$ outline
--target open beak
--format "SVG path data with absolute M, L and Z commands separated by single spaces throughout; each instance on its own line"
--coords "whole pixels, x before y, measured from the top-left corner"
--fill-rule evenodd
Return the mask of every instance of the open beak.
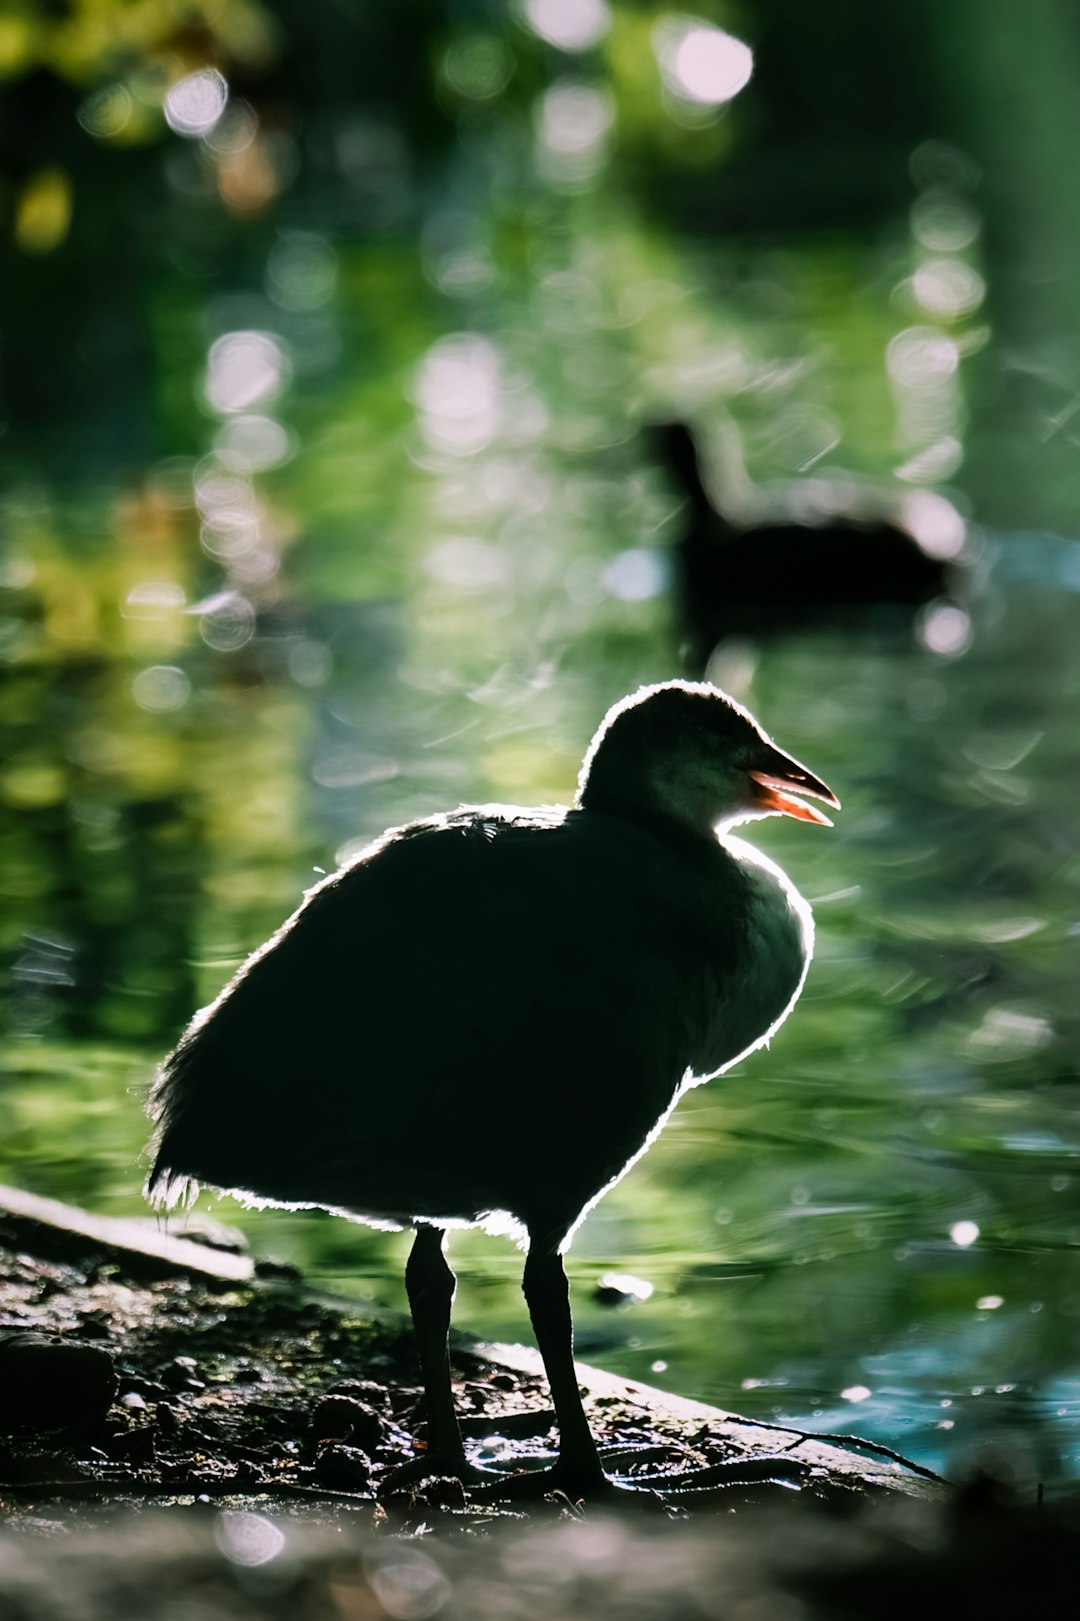
M 840 808 L 840 802 L 827 786 L 797 761 L 768 744 L 762 751 L 756 767 L 747 771 L 755 803 L 764 811 L 786 814 L 794 818 L 827 826 L 833 825 L 830 818 L 813 806 L 805 803 L 793 794 L 819 799 L 835 808 Z

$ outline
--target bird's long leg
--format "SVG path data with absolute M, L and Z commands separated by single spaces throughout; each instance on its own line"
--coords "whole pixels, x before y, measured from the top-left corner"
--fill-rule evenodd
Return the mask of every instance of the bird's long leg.
M 502 1498 L 533 1498 L 551 1492 L 562 1492 L 571 1498 L 659 1505 L 658 1492 L 671 1497 L 689 1496 L 701 1500 L 737 1486 L 745 1491 L 752 1485 L 790 1486 L 808 1472 L 805 1464 L 788 1459 L 764 1458 L 745 1463 L 737 1460 L 708 1469 L 671 1474 L 614 1478 L 606 1473 L 584 1411 L 573 1356 L 573 1335 L 568 1282 L 557 1246 L 533 1242 L 526 1262 L 523 1285 L 536 1339 L 546 1371 L 560 1435 L 559 1457 L 553 1468 L 510 1475 L 497 1482 L 480 1484 L 470 1495 L 478 1501 Z
M 464 1472 L 466 1465 L 464 1449 L 452 1396 L 448 1342 L 449 1323 L 457 1281 L 444 1256 L 445 1230 L 429 1225 L 419 1225 L 406 1267 L 406 1288 L 416 1336 L 427 1408 L 429 1455 L 448 1473 Z
M 582 1404 L 573 1355 L 573 1331 L 568 1284 L 561 1256 L 556 1248 L 534 1243 L 530 1248 L 524 1270 L 523 1287 L 536 1339 L 547 1376 L 560 1435 L 560 1448 L 557 1472 L 564 1490 L 584 1490 L 605 1479 L 603 1468 Z
M 558 1490 L 572 1497 L 608 1495 L 611 1484 L 607 1479 L 584 1411 L 573 1356 L 573 1334 L 568 1283 L 557 1243 L 538 1241 L 534 1235 L 524 1269 L 523 1287 L 539 1351 L 546 1371 L 560 1436 L 559 1458 L 553 1467 L 537 1472 L 512 1475 L 501 1482 L 482 1487 L 472 1495 L 479 1500 L 501 1497 L 533 1497 Z

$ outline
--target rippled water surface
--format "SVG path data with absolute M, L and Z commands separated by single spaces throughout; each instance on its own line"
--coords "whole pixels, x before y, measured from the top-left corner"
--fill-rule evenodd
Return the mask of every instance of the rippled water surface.
M 775 734 L 837 786 L 845 804 L 834 831 L 766 823 L 754 832 L 815 903 L 817 958 L 799 1008 L 768 1050 L 686 1099 L 651 1152 L 590 1217 L 571 1252 L 582 1355 L 711 1401 L 881 1437 L 935 1463 L 948 1463 L 999 1431 L 1042 1477 L 1080 1463 L 1077 1447 L 1076 979 L 1077 923 L 1071 716 L 1079 673 L 1070 599 L 1036 585 L 998 592 L 1019 542 L 984 539 L 988 582 L 972 608 L 971 646 L 961 658 L 826 639 L 734 651 L 747 696 Z M 195 652 L 184 703 L 166 711 L 140 708 L 132 662 L 16 667 L 13 682 L 57 720 L 7 767 L 14 810 L 9 879 L 25 919 L 7 1006 L 16 1029 L 2 1098 L 4 1178 L 107 1211 L 140 1209 L 141 1095 L 155 1058 L 185 1014 L 290 907 L 315 867 L 381 825 L 467 797 L 565 798 L 592 721 L 621 689 L 673 669 L 662 630 L 644 623 L 590 666 L 587 647 L 526 669 L 492 659 L 487 688 L 430 690 L 398 669 L 347 670 L 310 687 L 288 676 L 288 654 L 327 646 L 308 629 L 265 637 L 269 670 L 224 683 L 210 654 Z M 200 1204 L 331 1284 L 400 1303 L 404 1240 L 316 1216 L 245 1212 L 205 1195 Z M 506 1242 L 461 1233 L 452 1245 L 463 1274 L 458 1321 L 490 1336 L 528 1334 L 516 1286 L 521 1259 Z M 611 1312 L 589 1298 L 613 1267 L 655 1286 L 648 1301 Z M 112 772 L 72 759 L 78 749 L 132 749 L 133 797 L 101 793 Z M 62 773 L 65 796 L 51 799 L 48 773 Z M 357 1071 L 364 1075 L 364 1028 L 357 1027 Z

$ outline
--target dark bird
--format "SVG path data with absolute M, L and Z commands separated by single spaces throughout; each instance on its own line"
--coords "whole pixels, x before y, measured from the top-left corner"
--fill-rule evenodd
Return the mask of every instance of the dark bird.
M 867 621 L 879 627 L 883 619 L 905 614 L 954 588 L 957 573 L 950 561 L 964 544 L 963 522 L 943 497 L 921 491 L 919 497 L 932 518 L 924 525 L 934 543 L 921 542 L 911 530 L 878 515 L 820 510 L 813 518 L 738 522 L 716 503 L 704 478 L 696 438 L 684 422 L 670 421 L 651 428 L 651 446 L 673 489 L 683 500 L 675 562 L 680 614 L 689 637 L 692 666 L 703 667 L 713 647 L 726 634 Z
M 558 1418 L 561 1454 L 544 1485 L 584 1495 L 607 1483 L 578 1393 L 563 1250 L 586 1213 L 651 1143 L 684 1089 L 718 1074 L 768 1040 L 796 1002 L 811 957 L 812 914 L 779 867 L 730 832 L 737 823 L 777 813 L 828 825 L 828 818 L 798 795 L 839 804 L 825 784 L 771 742 L 749 713 L 713 686 L 674 681 L 635 692 L 608 711 L 586 754 L 573 808 L 469 807 L 394 829 L 307 893 L 302 905 L 191 1024 L 158 1076 L 150 1109 L 159 1123 L 149 1195 L 169 1205 L 200 1181 L 261 1203 L 323 1208 L 378 1225 L 416 1228 L 405 1276 L 427 1396 L 430 1471 L 470 1476 L 451 1396 L 447 1338 L 455 1280 L 443 1257 L 446 1227 L 476 1224 L 514 1230 L 528 1242 L 523 1287 Z

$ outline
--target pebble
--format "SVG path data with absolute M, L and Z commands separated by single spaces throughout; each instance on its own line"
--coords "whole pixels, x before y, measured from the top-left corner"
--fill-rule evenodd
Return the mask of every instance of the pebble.
M 353 1397 L 333 1393 L 319 1401 L 313 1412 L 310 1423 L 311 1432 L 318 1439 L 331 1439 L 347 1441 L 369 1452 L 378 1446 L 385 1437 L 386 1427 L 384 1419 L 369 1406 Z
M 385 1411 L 390 1411 L 390 1395 L 386 1386 L 373 1380 L 353 1379 L 345 1379 L 337 1382 L 328 1388 L 326 1396 L 350 1396 L 372 1407 Z
M 111 1356 L 101 1348 L 58 1336 L 53 1337 L 22 1330 L 0 1335 L 0 1429 L 28 1428 L 42 1432 L 98 1422 L 106 1416 L 117 1391 L 117 1379 Z
M 170 1390 L 176 1392 L 183 1390 L 199 1392 L 206 1388 L 205 1383 L 196 1377 L 198 1365 L 194 1358 L 187 1356 L 177 1356 L 160 1373 L 161 1382 Z
M 316 1460 L 314 1470 L 315 1479 L 319 1484 L 335 1490 L 365 1491 L 370 1484 L 371 1464 L 365 1452 L 358 1448 L 331 1441 L 321 1449 Z

